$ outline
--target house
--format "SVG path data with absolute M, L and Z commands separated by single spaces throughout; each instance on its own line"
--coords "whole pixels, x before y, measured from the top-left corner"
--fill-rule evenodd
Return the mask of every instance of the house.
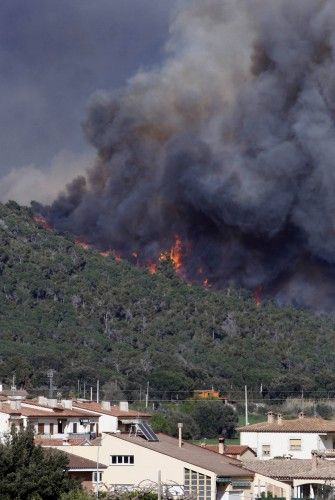
M 309 459 L 313 450 L 324 452 L 330 458 L 335 457 L 335 420 L 326 420 L 319 417 L 307 417 L 301 412 L 298 418 L 289 420 L 284 419 L 279 414 L 276 419 L 274 413 L 269 411 L 267 421 L 246 426 L 239 428 L 240 434 L 240 443 L 249 447 L 257 453 L 257 457 L 264 460 L 279 457 L 288 457 L 299 459 Z
M 29 423 L 34 427 L 35 434 L 41 438 L 64 439 L 69 436 L 94 437 L 98 434 L 99 416 L 95 414 L 91 414 L 77 409 L 72 409 L 71 405 L 64 401 L 58 403 L 57 400 L 46 400 L 47 405 L 43 405 L 30 401 L 10 400 L 7 402 L 0 402 L 0 438 L 11 431 L 14 428 L 19 429 L 26 428 Z
M 104 473 L 107 468 L 107 466 L 96 461 L 94 461 L 69 453 L 68 454 L 66 449 L 62 449 L 63 452 L 67 453 L 69 461 L 68 466 L 68 470 L 70 477 L 79 481 L 84 488 L 89 491 L 95 491 L 97 483 L 97 477 L 99 480 L 99 484 L 104 482 Z
M 201 390 L 194 390 L 193 393 L 193 398 L 196 399 L 215 399 L 223 401 L 223 402 L 228 403 L 228 399 L 227 397 L 223 397 L 221 396 L 219 391 L 213 389 Z
M 160 433 L 156 434 L 149 428 L 150 433 L 145 435 L 138 433 L 103 433 L 101 437 L 90 442 L 88 446 L 82 445 L 73 445 L 67 446 L 67 451 L 90 460 L 98 460 L 108 467 L 103 473 L 104 481 L 98 486 L 103 490 L 118 492 L 145 487 L 149 487 L 154 490 L 160 488 L 174 498 L 178 498 L 184 495 L 189 495 L 198 499 L 248 500 L 257 493 L 260 477 L 262 481 L 264 491 L 290 499 L 290 486 L 275 479 L 265 477 L 246 468 L 243 463 L 235 459 L 217 454 L 212 451 Z M 65 449 L 61 444 L 57 449 Z
M 330 491 L 334 494 L 335 488 L 335 462 L 326 459 L 322 453 L 313 452 L 311 459 L 271 459 L 264 461 L 260 460 L 246 461 L 245 464 L 248 469 L 253 470 L 256 474 L 272 478 L 290 486 L 291 490 L 291 497 L 296 498 L 331 498 Z M 260 480 L 259 485 L 258 498 L 263 493 L 262 480 Z
M 118 431 L 126 432 L 143 422 L 148 422 L 152 416 L 148 413 L 135 410 L 130 410 L 128 402 L 124 401 L 120 402 L 119 405 L 113 405 L 108 401 L 103 401 L 99 403 L 93 401 L 81 400 L 75 400 L 73 403 L 73 407 L 81 410 L 81 411 L 90 413 L 99 416 L 99 426 L 100 432 L 114 432 Z
M 207 449 L 220 454 L 239 460 L 251 460 L 257 457 L 256 452 L 249 447 L 245 445 L 225 444 L 225 440 L 224 437 L 219 437 L 218 444 L 208 444 L 205 442 L 201 443 L 200 446 Z

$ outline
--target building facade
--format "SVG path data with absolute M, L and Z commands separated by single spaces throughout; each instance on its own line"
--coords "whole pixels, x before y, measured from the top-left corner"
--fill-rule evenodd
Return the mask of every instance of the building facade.
M 266 460 L 278 457 L 285 457 L 299 459 L 310 459 L 312 451 L 314 450 L 328 454 L 329 458 L 335 457 L 335 421 L 331 420 L 327 420 L 317 417 L 305 417 L 303 413 L 299 413 L 299 418 L 290 420 L 284 420 L 280 414 L 276 417 L 272 412 L 268 412 L 268 421 L 246 426 L 239 428 L 241 445 L 246 445 L 255 451 L 259 459 Z

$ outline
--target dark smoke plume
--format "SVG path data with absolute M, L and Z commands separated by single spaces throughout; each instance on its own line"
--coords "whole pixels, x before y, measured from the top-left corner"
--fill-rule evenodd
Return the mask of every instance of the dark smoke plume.
M 156 259 L 161 251 L 172 246 L 176 234 L 184 241 L 184 274 L 195 279 L 205 275 L 214 286 L 226 286 L 231 283 L 251 289 L 262 288 L 262 295 L 274 297 L 280 303 L 289 303 L 330 311 L 335 302 L 335 0 L 201 0 L 186 3 L 172 25 L 166 61 L 162 67 L 137 74 L 123 90 L 109 94 L 98 94 L 92 101 L 84 128 L 86 136 L 98 151 L 96 163 L 87 176 L 73 181 L 50 208 L 50 220 L 58 229 L 70 231 L 103 249 L 112 248 L 127 258 L 137 251 L 143 262 Z

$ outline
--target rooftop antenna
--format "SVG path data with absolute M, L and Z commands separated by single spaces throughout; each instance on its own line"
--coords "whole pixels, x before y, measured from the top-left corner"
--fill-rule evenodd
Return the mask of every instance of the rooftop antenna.
M 51 399 L 53 398 L 53 394 L 54 388 L 53 383 L 54 371 L 53 369 L 49 369 L 47 372 L 47 376 L 49 380 L 49 399 Z
M 13 372 L 12 381 L 11 391 L 14 395 L 14 393 L 16 390 L 16 374 L 14 373 Z

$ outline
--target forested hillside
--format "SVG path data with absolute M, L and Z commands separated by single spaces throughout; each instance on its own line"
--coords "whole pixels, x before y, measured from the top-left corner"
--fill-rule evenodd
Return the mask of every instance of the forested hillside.
M 56 369 L 55 382 L 64 391 L 76 388 L 78 378 L 90 384 L 100 377 L 101 384 L 114 383 L 128 396 L 138 397 L 140 386 L 143 391 L 148 380 L 152 397 L 171 397 L 171 393 L 214 386 L 226 393 L 243 387 L 245 383 L 255 390 L 262 382 L 265 396 L 277 397 L 289 392 L 311 391 L 323 395 L 335 390 L 335 319 L 329 316 L 317 316 L 305 311 L 278 307 L 270 303 L 257 306 L 253 298 L 246 292 L 231 289 L 217 291 L 187 284 L 175 276 L 170 262 L 161 262 L 155 275 L 110 256 L 105 257 L 93 250 L 86 250 L 77 245 L 71 237 L 58 234 L 34 221 L 31 211 L 12 202 L 0 206 L 0 379 L 8 381 L 15 370 L 17 383 L 29 389 L 47 385 L 47 369 Z

